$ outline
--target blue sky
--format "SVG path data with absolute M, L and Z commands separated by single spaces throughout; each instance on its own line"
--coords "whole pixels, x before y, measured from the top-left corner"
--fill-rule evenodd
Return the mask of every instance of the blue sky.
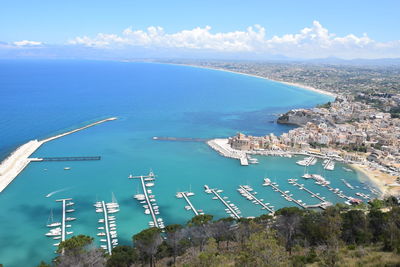
M 124 29 L 147 31 L 148 27 L 162 27 L 162 34 L 172 34 L 210 26 L 206 34 L 245 32 L 249 26 L 260 25 L 264 32 L 263 38 L 268 41 L 275 36 L 279 37 L 298 34 L 304 28 L 312 28 L 315 21 L 337 37 L 345 37 L 351 35 L 361 38 L 365 34 L 374 42 L 384 43 L 397 42 L 400 38 L 400 21 L 398 13 L 400 9 L 400 1 L 390 0 L 370 1 L 366 0 L 306 1 L 287 0 L 273 1 L 238 1 L 234 0 L 194 1 L 178 1 L 174 0 L 164 1 L 98 1 L 85 0 L 51 1 L 2 0 L 0 11 L 0 41 L 11 44 L 25 40 L 33 42 L 18 43 L 22 45 L 35 45 L 35 42 L 48 45 L 71 45 L 76 38 L 87 37 L 84 41 L 75 42 L 74 45 L 93 47 L 112 47 L 124 45 L 124 49 L 134 46 L 153 47 L 158 46 L 178 49 L 181 45 L 172 45 L 153 41 L 145 43 L 130 40 L 126 42 L 115 40 L 106 44 L 98 34 L 116 35 L 122 38 Z M 260 52 L 270 54 L 281 54 L 292 57 L 297 55 L 288 53 L 289 47 L 285 50 L 266 48 L 269 44 L 262 44 L 238 38 L 247 44 L 240 49 L 229 48 L 234 52 Z M 390 43 L 390 51 L 369 53 L 362 51 L 358 48 L 354 55 L 364 57 L 377 57 L 393 56 L 393 46 L 397 49 L 397 44 Z M 318 57 L 329 56 L 336 56 L 338 46 L 336 41 L 335 48 L 317 55 Z M 184 49 L 209 49 L 209 45 L 187 44 Z M 304 51 L 299 53 L 299 57 L 311 57 Z M 372 44 L 364 40 L 360 45 Z M 360 46 L 358 39 L 352 41 Z M 351 57 L 349 53 L 342 57 Z M 230 42 L 237 42 L 227 37 Z M 297 39 L 290 41 L 299 43 Z

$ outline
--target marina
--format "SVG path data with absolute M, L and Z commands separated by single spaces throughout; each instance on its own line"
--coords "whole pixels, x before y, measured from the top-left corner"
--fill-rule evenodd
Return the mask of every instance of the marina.
M 265 178 L 264 181 L 263 186 L 271 186 L 274 191 L 280 193 L 282 197 L 284 197 L 287 201 L 292 202 L 296 204 L 302 208 L 306 208 L 306 204 L 301 201 L 303 200 L 297 200 L 293 198 L 292 199 L 292 195 L 289 195 L 289 191 L 283 191 L 279 189 L 279 185 L 277 183 L 273 182 L 271 182 L 269 178 Z
M 311 157 L 307 157 L 302 160 L 297 161 L 296 164 L 298 164 L 298 165 L 307 167 L 311 165 L 315 165 L 317 162 L 317 158 L 314 156 L 309 156 Z
M 274 214 L 275 211 L 273 207 L 271 206 L 267 206 L 271 203 L 266 203 L 262 202 L 265 200 L 261 199 L 258 199 L 255 195 L 255 193 L 250 193 L 254 190 L 248 185 L 239 185 L 239 187 L 238 192 L 244 197 L 251 201 L 256 205 L 261 205 L 262 209 L 267 210 L 272 214 Z
M 328 158 L 330 159 L 325 159 L 323 163 L 323 167 L 326 171 L 327 170 L 333 171 L 335 166 L 335 164 L 332 158 Z
M 189 196 L 191 196 L 195 194 L 191 192 L 179 192 L 176 194 L 177 198 L 184 198 L 188 205 L 189 206 L 185 206 L 185 209 L 188 210 L 192 210 L 195 216 L 199 215 L 199 213 L 195 208 L 189 199 Z M 202 211 L 200 214 L 204 214 Z
M 240 219 L 241 217 L 240 215 L 241 213 L 238 207 L 234 204 L 229 201 L 226 201 L 218 194 L 222 192 L 222 190 L 214 189 L 209 188 L 208 185 L 204 185 L 205 189 L 205 192 L 209 194 L 213 194 L 216 196 L 212 198 L 215 200 L 217 200 L 219 199 L 223 204 L 226 207 L 225 210 L 230 216 L 236 219 Z M 226 197 L 225 197 L 226 200 L 228 198 Z
M 152 192 L 151 190 L 147 189 L 147 187 L 145 181 L 149 182 L 150 181 L 154 181 L 156 177 L 152 171 L 147 175 L 143 176 L 133 176 L 131 175 L 127 178 L 132 179 L 139 179 L 141 183 L 143 192 L 143 194 L 138 194 L 134 195 L 134 198 L 138 200 L 140 203 L 144 202 L 143 208 L 145 209 L 145 214 L 150 214 L 153 220 L 149 222 L 149 226 L 152 227 L 156 227 L 164 230 L 165 226 L 162 218 L 157 218 L 156 214 L 157 215 L 159 215 L 159 208 L 157 205 L 154 195 L 149 195 L 148 193 Z

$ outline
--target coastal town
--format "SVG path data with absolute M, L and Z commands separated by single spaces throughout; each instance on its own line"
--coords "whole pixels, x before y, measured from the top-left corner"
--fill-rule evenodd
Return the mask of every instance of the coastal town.
M 277 119 L 277 123 L 299 126 L 279 136 L 270 133 L 264 136 L 253 136 L 240 133 L 227 139 L 216 139 L 207 143 L 224 156 L 240 159 L 243 166 L 247 164 L 247 155 L 254 154 L 288 156 L 297 155 L 314 155 L 328 159 L 333 159 L 346 163 L 366 176 L 384 193 L 398 195 L 400 191 L 400 101 L 398 73 L 398 68 L 387 67 L 327 66 L 318 66 L 295 64 L 284 64 L 240 62 L 195 62 L 179 61 L 174 63 L 203 67 L 235 72 L 278 81 L 335 97 L 334 101 L 308 109 L 295 109 L 280 115 Z

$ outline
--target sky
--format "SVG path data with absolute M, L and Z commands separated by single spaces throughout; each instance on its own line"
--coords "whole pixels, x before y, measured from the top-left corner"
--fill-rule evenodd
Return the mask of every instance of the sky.
M 271 57 L 312 58 L 336 57 L 343 58 L 391 58 L 400 57 L 400 0 L 346 0 L 318 0 L 241 1 L 233 0 L 204 1 L 178 0 L 161 1 L 81 0 L 55 1 L 1 0 L 0 17 L 0 56 L 19 57 L 70 57 L 98 56 L 134 58 L 143 56 L 154 57 L 200 57 L 267 58 Z

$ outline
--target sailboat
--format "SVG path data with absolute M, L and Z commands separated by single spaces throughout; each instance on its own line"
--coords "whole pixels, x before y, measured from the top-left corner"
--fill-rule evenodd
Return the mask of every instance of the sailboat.
M 185 194 L 188 196 L 192 196 L 196 194 L 194 193 L 193 193 L 191 189 L 191 185 L 190 184 L 189 192 Z
M 48 219 L 47 225 L 45 226 L 50 227 L 54 227 L 59 226 L 62 224 L 59 222 L 53 222 L 53 213 L 51 208 L 51 210 L 50 215 Z

